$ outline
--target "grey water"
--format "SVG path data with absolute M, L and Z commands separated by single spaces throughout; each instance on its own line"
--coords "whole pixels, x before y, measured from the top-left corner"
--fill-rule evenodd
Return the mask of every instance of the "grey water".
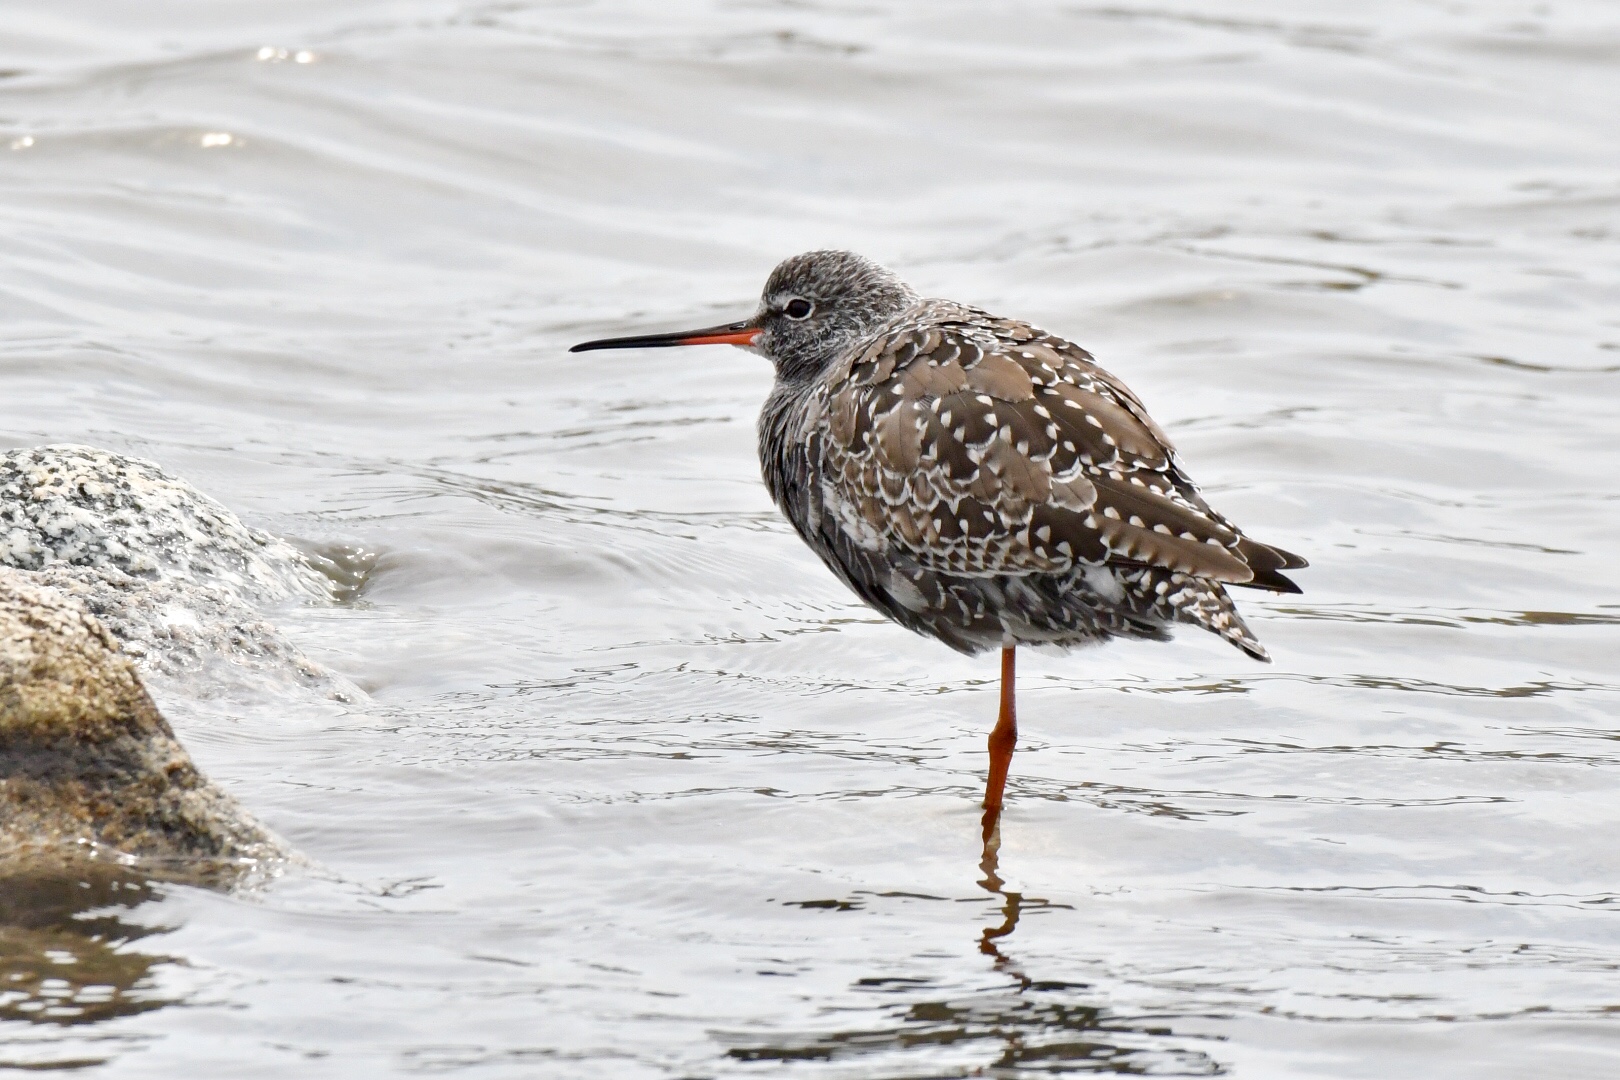
M 154 460 L 265 528 L 342 559 L 354 578 L 339 600 L 270 614 L 309 655 L 368 692 L 349 704 L 290 689 L 154 679 L 154 694 L 201 765 L 317 865 L 235 896 L 114 876 L 0 891 L 0 1066 L 125 1077 L 1036 1077 L 1096 1073 L 1255 1078 L 1599 1078 L 1620 1072 L 1620 10 L 1600 2 L 1075 2 L 244 0 L 0 2 L 0 446 L 84 442 Z M 1026 319 L 1081 342 L 1142 395 L 1215 505 L 1255 536 L 1307 556 L 1303 596 L 1238 598 L 1276 662 L 1259 666 L 1208 634 L 1021 659 L 1020 746 L 997 861 L 981 864 L 977 810 L 997 669 L 881 622 L 842 589 L 778 518 L 757 478 L 752 423 L 771 376 L 761 360 L 731 348 L 567 355 L 585 337 L 702 325 L 746 314 L 776 260 L 815 247 L 849 247 L 891 265 L 921 290 Z

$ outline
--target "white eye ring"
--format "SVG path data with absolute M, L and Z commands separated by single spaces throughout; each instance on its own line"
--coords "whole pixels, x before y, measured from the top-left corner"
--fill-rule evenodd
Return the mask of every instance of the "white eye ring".
M 797 297 L 787 301 L 782 310 L 789 319 L 800 320 L 807 318 L 814 310 L 814 306 L 810 301 Z

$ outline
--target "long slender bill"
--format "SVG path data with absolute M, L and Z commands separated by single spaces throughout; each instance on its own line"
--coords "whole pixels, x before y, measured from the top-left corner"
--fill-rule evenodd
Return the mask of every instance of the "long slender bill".
M 752 345 L 761 332 L 759 327 L 745 321 L 695 330 L 671 333 L 632 336 L 594 340 L 572 346 L 569 351 L 573 353 L 609 349 L 652 348 L 709 344 Z

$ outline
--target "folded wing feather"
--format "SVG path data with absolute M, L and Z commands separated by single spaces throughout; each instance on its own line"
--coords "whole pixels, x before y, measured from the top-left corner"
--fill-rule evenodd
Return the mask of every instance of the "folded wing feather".
M 1173 446 L 1133 393 L 1079 347 L 1022 323 L 992 319 L 974 310 L 947 304 L 961 316 L 926 328 L 897 328 L 877 339 L 831 379 L 819 408 L 824 498 L 863 544 L 884 543 L 921 567 L 969 576 L 1060 572 L 1079 562 L 1165 568 L 1229 584 L 1298 592 L 1280 570 L 1304 567 L 1304 559 L 1249 539 L 1209 506 L 1176 461 Z

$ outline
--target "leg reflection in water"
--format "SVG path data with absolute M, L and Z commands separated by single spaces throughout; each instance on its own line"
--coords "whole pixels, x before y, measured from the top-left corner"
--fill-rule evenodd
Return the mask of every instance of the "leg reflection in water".
M 994 969 L 1018 981 L 1020 992 L 1029 989 L 1034 981 L 1002 951 L 999 942 L 1011 936 L 1016 929 L 1025 904 L 1036 907 L 1066 907 L 1070 905 L 1053 905 L 1042 899 L 1026 899 L 1021 892 L 1008 891 L 1003 880 L 999 875 L 999 828 L 994 828 L 985 839 L 980 864 L 984 877 L 976 883 L 988 892 L 1002 900 L 1001 910 L 1002 920 L 1000 924 L 985 927 L 980 935 L 979 950 L 982 954 L 992 957 Z
M 1073 908 L 1008 889 L 999 872 L 999 843 L 995 834 L 983 847 L 978 885 L 996 901 L 997 918 L 977 933 L 977 953 L 991 958 L 993 970 L 1007 977 L 1007 985 L 984 986 L 979 961 L 947 959 L 943 968 L 916 966 L 904 976 L 894 974 L 895 956 L 885 956 L 883 968 L 855 984 L 858 991 L 872 995 L 869 1009 L 841 1007 L 822 1014 L 843 1017 L 842 1028 L 736 1033 L 726 1054 L 732 1061 L 786 1063 L 827 1062 L 845 1065 L 847 1075 L 953 1075 L 1017 1078 L 1077 1074 L 1216 1076 L 1226 1070 L 1199 1046 L 1171 1031 L 1164 1016 L 1120 1014 L 1098 999 L 1107 995 L 1081 981 L 1031 978 L 1009 943 L 1024 913 Z M 873 901 L 889 898 L 950 904 L 953 898 L 912 893 L 872 893 Z M 1035 954 L 1034 962 L 1050 969 L 1061 964 L 1065 974 L 1073 972 L 1078 962 Z M 931 953 L 927 962 L 937 966 L 940 953 Z

